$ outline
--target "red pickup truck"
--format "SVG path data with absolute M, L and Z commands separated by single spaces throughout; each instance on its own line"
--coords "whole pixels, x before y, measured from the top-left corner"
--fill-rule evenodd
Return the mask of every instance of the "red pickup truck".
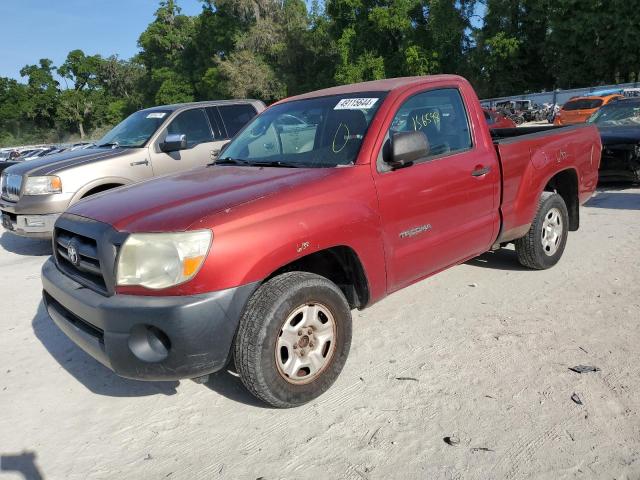
M 76 344 L 121 376 L 145 380 L 201 378 L 234 362 L 244 384 L 255 396 L 276 407 L 293 407 L 317 397 L 334 382 L 346 361 L 351 341 L 351 310 L 366 308 L 393 292 L 440 271 L 513 241 L 520 263 L 534 269 L 550 268 L 561 258 L 569 232 L 579 228 L 579 206 L 591 196 L 596 186 L 601 147 L 598 131 L 593 126 L 499 130 L 491 134 L 475 92 L 467 81 L 455 75 L 383 80 L 331 88 L 282 100 L 255 118 L 224 148 L 215 165 L 114 190 L 77 203 L 57 220 L 54 233 L 54 255 L 43 266 L 44 301 L 51 318 Z

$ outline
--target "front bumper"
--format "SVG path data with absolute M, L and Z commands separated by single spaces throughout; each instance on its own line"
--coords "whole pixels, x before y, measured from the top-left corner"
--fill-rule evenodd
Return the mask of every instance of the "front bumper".
M 33 215 L 17 215 L 2 210 L 2 224 L 5 229 L 15 234 L 26 237 L 35 238 L 51 238 L 54 226 L 59 214 Z
M 21 236 L 36 238 L 51 238 L 54 224 L 57 219 L 68 207 L 74 194 L 68 194 L 60 194 L 29 196 L 27 195 L 23 196 L 16 202 L 11 202 L 4 199 L 0 199 L 0 209 L 2 216 L 2 223 L 5 229 Z
M 232 342 L 244 307 L 256 287 L 256 283 L 202 295 L 165 297 L 121 295 L 105 296 L 86 288 L 62 273 L 51 258 L 43 265 L 42 274 L 44 302 L 51 318 L 66 335 L 87 353 L 119 375 L 128 378 L 143 380 L 173 380 L 198 377 L 222 369 L 230 359 Z

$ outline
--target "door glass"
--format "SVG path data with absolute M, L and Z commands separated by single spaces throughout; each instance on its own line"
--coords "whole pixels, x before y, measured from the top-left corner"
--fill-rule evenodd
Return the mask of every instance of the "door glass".
M 226 138 L 226 135 L 224 131 L 224 127 L 222 126 L 219 114 L 216 110 L 216 107 L 206 107 L 206 112 L 210 122 L 212 128 L 214 132 L 214 138 L 217 140 L 221 140 Z
M 228 136 L 231 138 L 256 115 L 256 111 L 253 106 L 246 104 L 240 104 L 236 105 L 224 105 L 218 107 L 227 131 Z
M 392 122 L 389 132 L 389 139 L 397 132 L 420 131 L 424 133 L 429 143 L 429 154 L 426 159 L 436 156 L 445 155 L 469 149 L 472 145 L 467 114 L 458 89 L 444 89 L 432 90 L 415 95 L 404 102 L 397 112 Z
M 188 149 L 199 144 L 213 141 L 212 133 L 207 119 L 202 109 L 194 109 L 180 113 L 170 124 L 167 128 L 167 134 L 182 134 L 186 135 Z

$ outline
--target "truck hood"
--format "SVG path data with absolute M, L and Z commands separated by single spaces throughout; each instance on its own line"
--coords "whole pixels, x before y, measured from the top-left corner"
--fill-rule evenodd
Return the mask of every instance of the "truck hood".
M 88 148 L 81 150 L 67 151 L 42 157 L 37 159 L 20 162 L 7 168 L 7 173 L 19 175 L 28 175 L 33 176 L 54 174 L 61 170 L 81 164 L 99 161 L 138 150 L 139 149 L 115 148 Z
M 632 126 L 622 126 L 618 127 L 599 127 L 599 129 L 603 145 L 607 146 L 611 145 L 630 144 L 634 145 L 640 143 L 640 126 L 636 127 Z
M 196 222 L 214 213 L 232 208 L 327 176 L 338 169 L 320 168 L 295 168 L 215 166 L 199 168 L 178 174 L 168 175 L 96 195 L 80 202 L 69 209 L 68 213 L 90 218 L 109 224 L 121 231 L 138 232 L 160 232 L 185 230 Z

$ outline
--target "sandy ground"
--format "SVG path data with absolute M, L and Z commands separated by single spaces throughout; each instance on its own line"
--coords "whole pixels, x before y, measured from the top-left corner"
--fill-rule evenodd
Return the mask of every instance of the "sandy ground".
M 48 319 L 40 301 L 39 269 L 49 252 L 48 243 L 18 239 L 5 233 L 0 239 L 0 281 L 2 308 L 0 323 L 0 480 L 31 478 L 71 479 L 97 478 L 206 479 L 391 479 L 640 478 L 640 188 L 603 188 L 582 211 L 582 229 L 570 236 L 565 256 L 555 268 L 540 273 L 519 268 L 511 249 L 488 254 L 401 291 L 369 309 L 355 314 L 352 353 L 339 380 L 330 391 L 308 406 L 285 411 L 269 409 L 253 400 L 231 374 L 216 375 L 206 386 L 187 381 L 176 383 L 141 383 L 118 378 L 72 344 Z M 567 369 L 577 364 L 596 365 L 600 372 L 577 374 Z M 460 442 L 452 447 L 442 439 L 456 436 Z M 575 392 L 583 405 L 570 400 Z

